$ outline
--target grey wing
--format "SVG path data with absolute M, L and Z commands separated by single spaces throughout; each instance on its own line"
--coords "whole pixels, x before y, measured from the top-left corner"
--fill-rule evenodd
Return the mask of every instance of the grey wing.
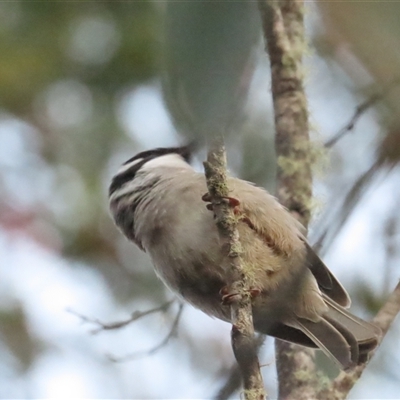
M 319 287 L 322 292 L 331 299 L 343 307 L 347 308 L 350 307 L 351 301 L 349 296 L 347 292 L 314 251 L 308 243 L 304 240 L 306 248 L 306 258 L 307 266 L 310 270 L 316 279 Z

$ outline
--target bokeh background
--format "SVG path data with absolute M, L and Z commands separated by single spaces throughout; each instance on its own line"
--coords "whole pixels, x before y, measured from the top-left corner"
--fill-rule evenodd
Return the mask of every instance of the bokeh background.
M 215 398 L 234 364 L 229 338 L 230 325 L 212 319 L 186 305 L 175 334 L 158 352 L 147 354 L 169 334 L 179 307 L 174 303 L 166 312 L 149 315 L 120 330 L 92 333 L 96 325 L 84 321 L 79 315 L 107 322 L 128 319 L 133 311 L 155 308 L 173 297 L 156 278 L 147 256 L 125 240 L 112 223 L 107 208 L 107 187 L 119 164 L 137 152 L 154 147 L 180 144 L 222 131 L 226 137 L 231 172 L 274 191 L 275 161 L 268 58 L 264 53 L 256 2 L 167 2 L 143 1 L 39 2 L 0 2 L 0 399 L 68 398 L 129 399 Z M 305 79 L 315 151 L 313 220 L 310 232 L 311 242 L 317 242 L 324 260 L 352 294 L 354 312 L 371 319 L 399 279 L 400 129 L 400 45 L 400 2 L 371 1 L 367 2 L 306 2 L 307 47 L 305 51 Z M 400 399 L 400 324 L 397 319 L 367 371 L 350 394 L 353 399 Z M 261 352 L 265 382 L 272 399 L 276 394 L 276 380 L 272 338 L 267 340 Z M 356 116 L 357 122 L 329 149 L 323 145 Z M 333 377 L 337 371 L 321 356 L 318 364 Z M 202 154 L 195 159 L 197 168 L 201 168 Z M 370 100 L 368 107 L 356 108 Z

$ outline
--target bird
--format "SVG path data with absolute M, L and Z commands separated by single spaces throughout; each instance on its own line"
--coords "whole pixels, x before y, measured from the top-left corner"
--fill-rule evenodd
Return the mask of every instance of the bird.
M 370 353 L 378 344 L 381 334 L 379 327 L 354 315 L 348 311 L 351 301 L 347 292 L 307 242 L 305 229 L 278 200 L 264 189 L 244 180 L 228 175 L 227 182 L 230 192 L 230 199 L 235 199 L 235 213 L 241 215 L 237 227 L 243 251 L 241 257 L 249 286 L 255 294 L 252 299 L 252 307 L 254 330 L 260 333 L 303 346 L 322 350 L 340 369 L 347 370 L 367 361 Z M 211 316 L 231 323 L 230 301 L 224 301 L 234 280 L 211 207 L 204 204 L 208 190 L 204 174 L 196 171 L 191 165 L 192 146 L 179 146 L 142 151 L 125 162 L 113 177 L 109 189 L 109 201 L 110 211 L 116 225 L 126 238 L 134 243 L 150 257 L 156 273 L 168 288 L 196 308 Z

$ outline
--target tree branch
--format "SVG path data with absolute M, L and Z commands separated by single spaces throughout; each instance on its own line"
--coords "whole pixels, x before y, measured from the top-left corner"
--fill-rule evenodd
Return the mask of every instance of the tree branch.
M 81 314 L 71 309 L 66 310 L 70 313 L 76 316 L 82 320 L 82 322 L 93 324 L 99 326 L 95 329 L 91 330 L 91 334 L 96 334 L 102 331 L 109 330 L 119 329 L 126 326 L 135 321 L 141 318 L 154 313 L 161 312 L 166 312 L 169 307 L 177 300 L 175 299 L 169 301 L 164 303 L 160 306 L 155 308 L 144 311 L 134 311 L 129 319 L 109 323 L 105 323 L 95 318 L 91 318 Z
M 329 387 L 318 394 L 318 399 L 325 400 L 344 400 L 350 391 L 361 376 L 368 363 L 364 363 L 356 367 L 355 369 L 348 373 L 342 371 Z M 400 280 L 396 287 L 386 302 L 381 308 L 373 320 L 374 324 L 381 328 L 382 332 L 382 336 L 380 337 L 379 344 L 381 343 L 397 315 L 400 313 Z M 370 355 L 370 359 L 376 351 L 378 347 Z
M 237 220 L 230 205 L 226 173 L 226 156 L 222 137 L 217 137 L 209 148 L 207 160 L 204 164 L 206 180 L 210 198 L 220 235 L 226 245 L 230 271 L 230 275 L 233 279 L 229 288 L 232 328 L 231 338 L 233 351 L 242 375 L 244 387 L 244 395 L 246 400 L 260 400 L 265 399 L 265 391 L 257 354 L 257 347 L 254 337 L 254 331 L 252 315 L 252 307 L 250 289 L 241 258 L 242 250 L 237 229 Z
M 104 323 L 97 319 L 88 317 L 70 309 L 67 311 L 81 319 L 85 323 L 93 324 L 99 326 L 91 331 L 92 334 L 96 334 L 103 331 L 119 329 L 126 326 L 139 319 L 154 313 L 162 312 L 165 313 L 176 300 L 176 298 L 165 303 L 158 307 L 150 309 L 146 311 L 134 311 L 129 319 L 108 323 Z M 180 302 L 178 311 L 174 319 L 171 327 L 168 333 L 160 343 L 148 350 L 132 353 L 121 357 L 117 357 L 109 354 L 107 355 L 108 359 L 114 362 L 124 362 L 143 357 L 152 355 L 164 347 L 168 343 L 170 339 L 176 335 L 178 326 L 183 310 L 184 304 Z
M 258 0 L 261 15 L 266 48 L 270 60 L 271 70 L 271 81 L 276 133 L 275 143 L 278 162 L 277 185 L 277 196 L 280 202 L 290 210 L 306 227 L 310 217 L 311 189 L 312 185 L 307 102 L 303 85 L 302 55 L 304 51 L 304 5 L 302 0 Z M 314 354 L 312 350 L 276 340 L 276 352 L 279 389 L 279 399 L 311 399 L 315 397 L 317 378 L 315 373 Z
M 373 94 L 364 101 L 357 106 L 353 114 L 349 120 L 332 138 L 325 142 L 324 146 L 327 148 L 331 148 L 342 138 L 349 133 L 354 129 L 355 125 L 364 113 L 378 102 L 381 101 L 390 94 L 390 92 L 400 84 L 399 78 L 396 78 L 382 89 L 382 90 L 378 92 Z
M 343 137 L 354 129 L 355 125 L 359 119 L 366 111 L 380 100 L 382 99 L 384 93 L 375 93 L 370 97 L 356 107 L 354 113 L 350 119 L 332 138 L 325 142 L 324 146 L 327 148 L 331 148 Z
M 298 212 L 300 221 L 307 225 L 310 215 L 311 185 L 310 150 L 307 103 L 303 85 L 303 72 L 301 56 L 304 50 L 303 26 L 303 2 L 297 0 L 277 1 L 258 0 L 260 8 L 267 51 L 269 55 L 271 67 L 271 81 L 276 133 L 275 143 L 278 160 L 277 193 L 279 199 L 291 212 Z
M 304 49 L 303 0 L 258 0 L 266 43 L 266 50 L 269 55 L 271 67 L 272 94 L 274 107 L 276 134 L 276 151 L 278 159 L 277 190 L 277 198 L 307 227 L 310 215 L 311 186 L 312 188 L 310 150 L 307 103 L 303 85 L 302 54 Z M 327 389 L 318 392 L 319 379 L 315 371 L 313 352 L 287 343 L 276 341 L 277 367 L 280 399 L 344 399 L 365 368 L 365 365 L 359 366 L 350 375 L 342 372 Z M 377 315 L 374 321 L 386 332 L 400 308 L 400 283 L 386 304 Z M 349 123 L 333 138 L 327 143 L 329 148 L 346 133 L 351 130 L 362 113 L 382 98 L 384 93 L 372 97 L 359 106 Z
M 236 392 L 240 387 L 242 383 L 241 374 L 239 366 L 236 362 L 230 369 L 225 381 L 225 382 L 221 387 L 216 395 L 215 394 L 214 400 L 228 400 L 232 394 Z M 260 349 L 264 343 L 265 339 L 265 335 L 259 334 L 256 339 L 257 353 Z
M 363 173 L 355 182 L 344 198 L 343 203 L 340 207 L 339 212 L 334 215 L 325 222 L 326 226 L 315 241 L 313 247 L 320 255 L 326 252 L 345 225 L 347 221 L 367 189 L 371 187 L 371 183 L 376 176 L 377 173 L 382 164 L 381 160 L 377 159 L 368 170 Z M 386 172 L 387 173 L 391 172 L 390 171 L 389 167 Z
M 174 319 L 171 327 L 168 333 L 160 343 L 151 348 L 147 350 L 135 352 L 130 354 L 119 357 L 109 354 L 108 355 L 109 360 L 115 362 L 123 362 L 130 361 L 136 359 L 153 355 L 167 345 L 171 338 L 177 336 L 177 330 L 180 320 L 184 306 L 184 303 L 179 303 L 179 308 L 177 313 Z
M 240 369 L 238 364 L 236 363 L 231 367 L 225 382 L 221 387 L 216 395 L 215 394 L 214 400 L 228 400 L 240 387 L 242 383 L 242 378 Z

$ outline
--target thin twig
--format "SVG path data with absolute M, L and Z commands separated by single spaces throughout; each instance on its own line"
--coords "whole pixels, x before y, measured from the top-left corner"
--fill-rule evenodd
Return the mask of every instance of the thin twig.
M 144 357 L 150 356 L 154 354 L 167 345 L 171 338 L 175 337 L 177 334 L 178 323 L 179 324 L 183 309 L 184 305 L 183 303 L 179 303 L 179 308 L 170 329 L 168 333 L 160 343 L 150 349 L 133 353 L 120 357 L 108 354 L 107 356 L 110 361 L 117 362 L 125 362 Z
M 313 246 L 314 250 L 321 255 L 325 254 L 328 249 L 341 230 L 344 226 L 365 192 L 370 186 L 373 179 L 381 166 L 381 162 L 378 158 L 368 170 L 363 173 L 356 181 L 351 188 L 344 199 L 338 213 L 328 219 L 329 222 L 322 232 L 320 233 Z M 388 173 L 389 169 L 385 172 Z
M 204 164 L 205 172 L 209 194 L 220 235 L 227 246 L 227 260 L 229 260 L 230 275 L 233 279 L 229 286 L 232 329 L 232 348 L 240 369 L 244 387 L 244 396 L 246 400 L 260 400 L 265 399 L 265 391 L 259 364 L 253 326 L 251 295 L 247 276 L 241 258 L 242 251 L 237 228 L 238 219 L 234 215 L 233 209 L 228 201 L 229 195 L 226 172 L 226 156 L 222 137 L 218 136 L 209 148 L 207 160 Z
M 354 370 L 349 373 L 342 371 L 329 387 L 319 393 L 318 399 L 325 400 L 344 400 L 348 394 L 360 377 L 368 364 L 366 363 L 356 367 Z M 381 328 L 382 332 L 382 336 L 380 337 L 379 344 L 381 343 L 397 315 L 400 313 L 400 280 L 396 287 L 389 297 L 385 304 L 381 308 L 373 320 L 374 324 Z M 377 349 L 370 353 L 370 359 L 375 353 Z
M 381 157 L 376 159 L 369 169 L 362 174 L 356 181 L 346 195 L 338 212 L 324 221 L 326 226 L 318 235 L 314 242 L 313 248 L 318 254 L 322 256 L 327 253 L 334 240 L 346 224 L 347 221 L 358 204 L 367 191 L 374 187 L 378 182 L 376 178 L 378 173 L 380 173 L 382 181 L 393 169 L 395 164 L 386 162 L 386 159 Z
M 342 138 L 353 130 L 356 124 L 361 117 L 367 110 L 373 106 L 378 102 L 384 99 L 390 92 L 394 88 L 400 84 L 400 79 L 396 78 L 382 89 L 380 92 L 373 94 L 364 101 L 357 106 L 353 114 L 349 120 L 332 138 L 325 142 L 324 146 L 327 148 L 331 148 Z
M 354 129 L 355 125 L 362 115 L 371 107 L 383 98 L 383 93 L 376 93 L 357 106 L 354 113 L 350 119 L 332 138 L 325 142 L 324 146 L 327 148 L 331 148 L 343 137 Z
M 380 343 L 388 331 L 397 314 L 400 312 L 400 280 L 396 287 L 389 297 L 385 304 L 381 308 L 373 320 L 374 323 L 381 328 L 382 332 L 382 336 L 380 339 Z
M 90 331 L 92 334 L 96 334 L 102 331 L 119 329 L 126 326 L 135 321 L 141 318 L 154 313 L 162 312 L 166 312 L 169 307 L 176 301 L 176 298 L 165 303 L 158 307 L 144 311 L 134 311 L 129 319 L 109 323 L 105 323 L 95 318 L 91 318 L 81 314 L 71 309 L 67 309 L 68 312 L 76 316 L 82 320 L 82 322 L 87 323 L 93 324 L 99 327 Z

